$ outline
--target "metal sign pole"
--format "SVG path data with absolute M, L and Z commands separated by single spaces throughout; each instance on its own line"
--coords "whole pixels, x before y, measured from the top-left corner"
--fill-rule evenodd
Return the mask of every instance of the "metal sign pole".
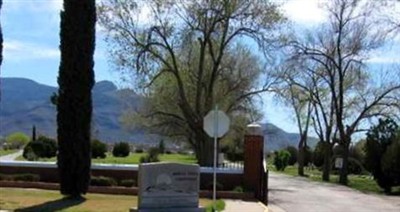
M 217 136 L 218 126 L 218 105 L 215 106 L 214 119 L 214 153 L 213 170 L 213 208 L 214 210 L 212 211 L 216 211 L 216 168 L 217 150 L 217 140 L 218 134 Z
M 206 133 L 212 138 L 213 136 L 214 140 L 214 144 L 213 167 L 213 209 L 215 212 L 216 208 L 216 189 L 217 182 L 216 178 L 217 160 L 217 142 L 219 137 L 221 137 L 228 132 L 230 123 L 230 119 L 229 118 L 223 111 L 219 111 L 218 109 L 218 105 L 215 105 L 215 106 L 214 110 L 212 110 L 204 117 L 203 122 L 203 128 Z

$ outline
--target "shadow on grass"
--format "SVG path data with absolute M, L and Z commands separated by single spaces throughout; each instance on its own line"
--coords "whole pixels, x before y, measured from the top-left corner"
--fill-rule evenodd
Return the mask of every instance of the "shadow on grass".
M 83 197 L 79 198 L 70 198 L 66 197 L 64 198 L 47 202 L 41 204 L 14 210 L 17 212 L 27 212 L 40 211 L 45 212 L 56 211 L 66 209 L 73 206 L 78 205 L 87 200 Z

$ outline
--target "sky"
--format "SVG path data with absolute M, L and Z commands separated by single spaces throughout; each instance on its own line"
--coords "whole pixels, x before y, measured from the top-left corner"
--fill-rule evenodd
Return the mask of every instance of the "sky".
M 57 79 L 60 56 L 59 47 L 59 25 L 60 23 L 59 12 L 62 8 L 62 0 L 3 0 L 3 7 L 1 11 L 1 22 L 3 31 L 4 41 L 3 64 L 1 68 L 1 77 L 19 77 L 28 78 L 45 85 L 57 86 Z M 324 0 L 290 0 L 283 4 L 283 10 L 289 19 L 299 28 L 305 28 L 317 25 L 325 20 L 323 11 L 318 5 Z M 297 129 L 289 109 L 277 104 L 273 99 L 271 95 L 262 95 L 263 104 L 259 107 L 262 107 L 264 112 L 264 121 L 268 121 L 289 132 L 296 132 Z M 112 66 L 108 63 L 107 54 L 107 46 L 104 40 L 103 33 L 98 31 L 96 35 L 95 64 L 95 73 L 96 81 L 109 80 L 118 85 L 122 84 L 119 74 L 112 70 Z M 396 38 L 392 46 L 376 52 L 369 62 L 372 64 L 384 64 L 396 62 L 400 62 L 400 38 Z M 394 9 L 400 11 L 399 3 Z

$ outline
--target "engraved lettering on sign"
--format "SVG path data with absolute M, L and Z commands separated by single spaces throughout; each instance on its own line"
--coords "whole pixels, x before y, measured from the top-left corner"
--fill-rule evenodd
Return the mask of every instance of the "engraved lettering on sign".
M 138 203 L 139 208 L 198 208 L 199 188 L 199 165 L 194 165 L 171 163 L 151 163 L 149 164 L 143 164 L 139 166 L 139 199 Z

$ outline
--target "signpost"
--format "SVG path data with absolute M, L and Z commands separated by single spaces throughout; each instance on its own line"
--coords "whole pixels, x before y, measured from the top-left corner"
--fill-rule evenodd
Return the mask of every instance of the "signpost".
M 222 111 L 218 110 L 218 106 L 216 106 L 214 110 L 211 111 L 204 117 L 203 122 L 203 127 L 205 131 L 209 136 L 214 138 L 214 144 L 213 177 L 213 207 L 215 211 L 216 193 L 216 179 L 217 147 L 217 139 L 221 137 L 227 133 L 229 129 L 230 121 L 228 116 Z

